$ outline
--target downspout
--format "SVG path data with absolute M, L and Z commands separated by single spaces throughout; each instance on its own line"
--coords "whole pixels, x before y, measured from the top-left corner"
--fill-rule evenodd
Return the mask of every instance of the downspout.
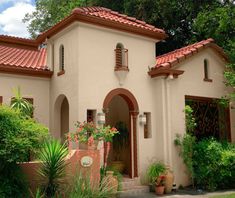
M 171 102 L 170 87 L 170 83 L 174 78 L 172 74 L 170 74 L 164 79 L 163 80 L 163 127 L 164 135 L 163 133 L 164 149 L 164 163 L 172 167 L 172 148 L 171 150 L 172 145 L 171 124 L 172 121 L 171 116 Z
M 172 124 L 171 101 L 171 89 L 170 84 L 174 77 L 172 74 L 169 74 L 165 81 L 166 83 L 166 99 L 167 103 L 166 104 L 167 120 L 167 134 L 168 156 L 168 164 L 171 168 L 172 166 L 172 134 Z

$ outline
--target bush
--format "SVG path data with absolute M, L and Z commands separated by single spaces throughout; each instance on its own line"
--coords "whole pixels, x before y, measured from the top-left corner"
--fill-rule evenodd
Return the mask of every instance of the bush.
M 235 146 L 231 144 L 227 143 L 221 143 L 212 138 L 213 139 L 206 139 L 199 142 L 195 145 L 194 149 L 193 162 L 195 178 L 196 184 L 201 187 L 210 190 L 235 187 Z
M 25 191 L 26 185 L 21 175 L 19 167 L 17 166 L 17 162 L 27 161 L 29 158 L 30 152 L 36 153 L 39 149 L 43 140 L 47 136 L 48 132 L 47 128 L 37 123 L 32 119 L 28 119 L 24 118 L 18 110 L 14 110 L 7 106 L 0 106 L 0 197 L 25 197 Z
M 111 186 L 110 188 L 110 184 L 107 178 L 103 178 L 99 187 L 97 188 L 93 186 L 92 185 L 89 178 L 87 177 L 83 177 L 80 175 L 76 175 L 72 186 L 68 191 L 68 198 L 108 198 L 113 197 L 113 190 L 114 190 Z
M 160 162 L 155 162 L 151 164 L 150 164 L 149 168 L 148 166 L 147 175 L 149 180 L 151 184 L 155 184 L 156 179 L 162 174 L 166 171 L 166 168 L 164 164 Z

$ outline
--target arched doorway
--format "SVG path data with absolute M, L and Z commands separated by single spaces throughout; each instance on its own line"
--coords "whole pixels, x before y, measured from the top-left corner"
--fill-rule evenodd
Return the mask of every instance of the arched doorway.
M 127 132 L 128 136 L 126 139 L 128 141 L 128 145 L 120 154 L 120 158 L 124 161 L 126 168 L 125 172 L 132 178 L 134 177 L 138 177 L 137 146 L 137 116 L 139 112 L 138 104 L 133 94 L 129 91 L 120 87 L 109 92 L 104 101 L 103 106 L 104 111 L 106 114 L 106 118 L 107 124 L 118 127 Z M 118 150 L 115 150 L 116 148 L 113 148 L 113 153 L 112 159 L 116 158 L 115 154 L 117 154 Z M 113 142 L 114 147 L 116 143 Z M 115 141 L 120 141 L 119 139 Z
M 69 103 L 67 97 L 64 95 L 60 95 L 57 99 L 55 103 L 54 120 L 54 130 L 56 133 L 56 137 L 59 138 L 60 138 L 61 142 L 64 143 L 66 139 L 66 138 L 65 134 L 69 132 Z

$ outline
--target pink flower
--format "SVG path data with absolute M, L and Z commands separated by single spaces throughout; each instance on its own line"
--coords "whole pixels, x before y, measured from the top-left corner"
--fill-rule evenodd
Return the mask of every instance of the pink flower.
M 92 137 L 91 135 L 88 139 L 88 145 L 91 146 L 93 145 L 94 141 L 93 135 Z

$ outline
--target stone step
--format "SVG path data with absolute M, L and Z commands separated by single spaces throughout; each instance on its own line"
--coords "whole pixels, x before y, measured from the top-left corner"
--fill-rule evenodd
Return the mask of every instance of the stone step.
M 122 183 L 121 181 L 122 190 L 127 190 L 131 189 L 135 186 L 139 186 L 140 184 L 139 178 L 125 178 L 124 176 Z
M 142 194 L 145 193 L 149 192 L 149 186 L 139 185 L 137 186 L 133 186 L 131 189 L 119 191 L 118 193 L 118 197 L 122 198 L 127 197 L 137 196 Z

